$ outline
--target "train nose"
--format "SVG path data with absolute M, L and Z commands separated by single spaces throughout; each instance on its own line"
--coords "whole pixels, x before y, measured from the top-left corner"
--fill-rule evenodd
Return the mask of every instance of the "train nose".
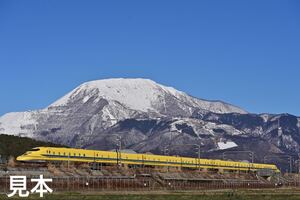
M 15 159 L 18 161 L 26 161 L 27 160 L 25 156 L 19 156 Z

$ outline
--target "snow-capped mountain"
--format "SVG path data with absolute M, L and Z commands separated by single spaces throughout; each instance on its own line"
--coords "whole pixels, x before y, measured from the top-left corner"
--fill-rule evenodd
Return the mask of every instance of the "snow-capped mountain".
M 69 93 L 46 108 L 39 110 L 27 112 L 9 113 L 0 118 L 0 134 L 8 134 L 17 135 L 78 147 L 101 149 L 114 149 L 121 135 L 123 147 L 132 149 L 141 152 L 163 153 L 165 148 L 170 145 L 193 144 L 200 144 L 203 152 L 212 152 L 224 150 L 231 148 L 248 149 L 255 151 L 262 148 L 265 152 L 292 152 L 299 153 L 300 135 L 300 118 L 290 115 L 250 114 L 238 107 L 219 101 L 210 101 L 196 98 L 170 87 L 166 87 L 148 79 L 104 79 L 85 83 L 76 88 Z M 189 146 L 180 148 L 168 149 L 171 151 L 180 152 L 187 155 L 194 155 L 194 150 Z
M 99 103 L 100 99 L 105 99 L 110 102 L 117 102 L 130 109 L 145 112 L 152 112 L 163 115 L 191 115 L 196 108 L 217 113 L 245 113 L 247 112 L 235 106 L 234 106 L 218 101 L 213 101 L 201 100 L 190 96 L 183 92 L 177 90 L 171 87 L 166 87 L 148 79 L 107 79 L 103 80 L 100 80 L 88 82 L 81 85 L 62 98 L 50 105 L 49 107 L 57 107 L 66 106 L 80 100 L 83 104 L 92 99 L 94 104 Z M 179 113 L 172 113 L 174 108 L 180 111 Z
M 233 112 L 242 113 L 246 113 L 245 111 L 237 107 L 218 101 L 208 101 L 195 98 L 173 88 L 164 86 L 147 79 L 107 79 L 94 81 L 84 83 L 63 97 L 44 109 L 35 111 L 28 112 L 8 113 L 0 118 L 0 133 L 5 134 L 10 134 L 45 139 L 54 139 L 69 145 L 74 143 L 74 137 L 85 137 L 106 129 L 121 120 L 132 118 L 144 118 L 175 117 L 187 117 L 191 116 L 195 110 L 202 113 L 210 112 L 221 113 L 229 113 Z

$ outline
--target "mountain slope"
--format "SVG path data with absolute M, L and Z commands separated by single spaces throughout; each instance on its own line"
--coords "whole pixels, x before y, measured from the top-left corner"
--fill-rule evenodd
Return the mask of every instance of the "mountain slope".
M 300 118 L 286 114 L 279 115 L 265 114 L 250 114 L 235 106 L 219 101 L 209 101 L 195 98 L 173 88 L 164 86 L 147 79 L 105 79 L 82 84 L 63 97 L 44 109 L 29 112 L 9 113 L 0 118 L 0 134 L 10 134 L 29 137 L 39 140 L 53 142 L 74 147 L 109 150 L 115 148 L 121 135 L 122 146 L 140 152 L 145 152 L 149 151 L 162 154 L 167 147 L 172 152 L 186 155 L 195 156 L 195 150 L 190 146 L 183 147 L 184 144 L 201 144 L 201 151 L 206 152 L 208 156 L 220 155 L 220 152 L 233 148 L 241 150 L 249 150 L 257 152 L 258 159 L 269 153 L 299 153 L 300 143 Z
M 45 109 L 30 112 L 8 113 L 0 118 L 0 133 L 5 134 L 10 134 L 30 137 L 47 141 L 55 141 L 62 144 L 77 146 L 83 145 L 91 138 L 120 121 L 125 119 L 134 118 L 149 118 L 172 117 L 190 117 L 195 111 L 203 113 L 211 112 L 222 113 L 229 113 L 233 112 L 242 113 L 246 113 L 245 111 L 237 107 L 222 102 L 201 100 L 190 96 L 171 87 L 166 87 L 146 79 L 106 79 L 102 80 L 88 82 L 81 85 Z

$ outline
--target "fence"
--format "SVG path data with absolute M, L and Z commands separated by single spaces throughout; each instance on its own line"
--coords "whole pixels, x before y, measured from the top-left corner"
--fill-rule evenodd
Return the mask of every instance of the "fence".
M 216 181 L 194 180 L 156 180 L 152 177 L 52 177 L 53 180 L 52 183 L 47 183 L 47 185 L 55 191 L 99 191 L 120 191 L 124 190 L 136 191 L 159 190 L 200 190 L 215 189 L 219 189 L 252 188 L 271 188 L 276 186 L 274 184 L 257 182 L 253 181 L 231 182 L 225 182 L 221 180 Z M 0 177 L 0 193 L 9 193 L 10 180 L 9 176 Z M 30 181 L 30 178 L 27 178 L 27 189 L 30 190 L 36 185 Z M 50 178 L 49 176 L 44 178 Z

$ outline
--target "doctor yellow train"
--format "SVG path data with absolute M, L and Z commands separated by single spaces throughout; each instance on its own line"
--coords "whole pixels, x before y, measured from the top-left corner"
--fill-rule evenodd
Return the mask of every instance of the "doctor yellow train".
M 122 152 L 105 151 L 91 150 L 68 148 L 44 147 L 36 147 L 25 153 L 17 158 L 18 161 L 37 162 L 46 161 L 69 161 L 73 162 L 94 163 L 110 164 L 112 165 L 125 164 L 129 166 L 157 166 L 176 167 L 187 168 L 200 169 L 230 171 L 250 171 L 254 172 L 259 170 L 266 169 L 271 170 L 276 173 L 280 171 L 275 165 L 271 164 L 250 163 L 244 162 L 230 161 L 210 159 L 203 159 L 186 157 L 168 156 L 159 155 L 139 154 L 126 153 Z

